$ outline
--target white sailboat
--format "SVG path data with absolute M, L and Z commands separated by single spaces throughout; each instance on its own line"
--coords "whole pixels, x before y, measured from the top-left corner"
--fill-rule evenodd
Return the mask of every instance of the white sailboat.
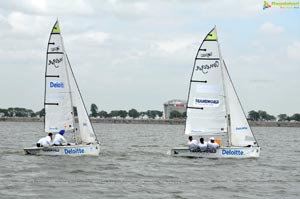
M 91 155 L 98 156 L 100 152 L 100 145 L 88 116 L 83 100 L 76 81 L 69 61 L 64 47 L 59 25 L 57 20 L 51 32 L 48 44 L 45 77 L 45 94 L 44 98 L 45 118 L 45 134 L 51 133 L 56 134 L 61 130 L 65 130 L 66 133 L 72 133 L 74 136 L 74 143 L 68 146 L 32 147 L 24 148 L 24 150 L 27 154 L 38 155 L 61 155 L 74 156 Z M 78 124 L 75 119 L 74 106 L 77 110 Z
M 193 71 L 191 77 L 187 105 L 187 115 L 184 134 L 197 137 L 214 136 L 220 137 L 222 141 L 221 145 L 215 153 L 205 152 L 191 152 L 188 147 L 176 147 L 171 149 L 171 156 L 196 157 L 219 158 L 258 158 L 260 154 L 260 148 L 249 125 L 243 110 L 239 99 L 235 90 L 224 61 L 223 61 L 218 41 L 216 28 L 213 28 L 207 35 L 200 46 L 197 53 L 194 63 Z

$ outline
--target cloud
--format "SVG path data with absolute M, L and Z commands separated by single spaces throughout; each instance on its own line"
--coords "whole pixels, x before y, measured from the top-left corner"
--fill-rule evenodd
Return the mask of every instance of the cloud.
M 70 42 L 77 41 L 77 42 L 80 41 L 82 43 L 89 44 L 93 44 L 97 45 L 102 44 L 111 37 L 108 35 L 110 34 L 103 32 L 90 31 L 88 32 L 81 33 L 74 35 L 72 35 L 66 38 L 66 41 Z
M 37 12 L 46 12 L 47 10 L 47 1 L 45 0 L 28 0 L 27 3 L 29 4 L 25 4 L 27 7 Z
M 36 37 L 37 34 L 43 34 L 45 29 L 45 25 L 47 20 L 43 17 L 39 16 L 29 15 L 19 12 L 13 12 L 9 14 L 6 20 L 6 23 L 10 26 L 13 33 L 20 35 L 33 35 Z
M 193 42 L 189 41 L 186 41 L 173 40 L 169 41 L 163 41 L 157 42 L 157 44 L 158 50 L 159 50 L 164 53 L 171 54 L 179 50 L 182 50 L 188 46 Z
M 296 61 L 300 61 L 300 42 L 298 41 L 293 42 L 291 45 L 288 46 L 287 50 L 287 54 L 288 58 L 289 58 Z
M 262 24 L 260 28 L 260 31 L 264 34 L 270 36 L 275 36 L 279 35 L 284 32 L 284 31 L 283 27 L 272 24 L 274 23 L 267 22 L 263 24 Z
M 107 12 L 111 12 L 112 13 L 116 16 L 124 18 L 130 18 L 140 16 L 140 17 L 148 13 L 148 5 L 146 2 L 138 1 L 134 1 L 114 0 L 108 0 L 106 6 L 104 6 L 104 8 Z

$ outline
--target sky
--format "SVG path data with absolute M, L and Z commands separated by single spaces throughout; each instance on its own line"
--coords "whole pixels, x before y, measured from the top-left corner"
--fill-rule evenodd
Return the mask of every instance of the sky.
M 58 18 L 66 50 L 86 105 L 89 111 L 91 103 L 95 103 L 99 110 L 128 110 L 135 107 L 138 111 L 153 110 L 163 110 L 163 103 L 173 99 L 187 99 L 189 82 L 197 49 L 208 32 L 216 25 L 222 54 L 246 114 L 252 110 L 264 110 L 273 115 L 300 113 L 300 12 L 300 8 L 281 9 L 276 6 L 263 10 L 263 0 L 228 0 L 224 1 L 210 0 L 100 0 L 0 0 L 0 108 L 22 107 L 38 111 L 43 108 L 44 96 L 44 82 L 47 42 L 54 23 Z

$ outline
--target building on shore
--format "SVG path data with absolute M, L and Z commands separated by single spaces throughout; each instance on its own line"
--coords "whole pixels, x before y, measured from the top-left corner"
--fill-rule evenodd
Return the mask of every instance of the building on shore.
M 164 118 L 166 119 L 170 119 L 170 113 L 173 111 L 177 111 L 181 113 L 181 114 L 185 112 L 186 112 L 186 101 L 184 100 L 174 99 L 169 101 L 165 103 L 164 104 Z

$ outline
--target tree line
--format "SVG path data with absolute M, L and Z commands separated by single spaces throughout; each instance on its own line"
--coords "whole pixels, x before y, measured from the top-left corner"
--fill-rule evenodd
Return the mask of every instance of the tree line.
M 294 115 L 289 116 L 286 114 L 280 114 L 277 116 L 277 118 L 275 116 L 269 114 L 265 111 L 260 110 L 256 111 L 252 110 L 253 111 L 248 112 L 248 120 L 255 121 L 276 121 L 276 119 L 278 118 L 277 122 L 278 121 L 300 121 L 300 114 L 298 113 L 292 114 Z
M 149 118 L 151 119 L 160 118 L 163 116 L 163 112 L 158 110 L 149 110 L 140 112 L 133 108 L 128 111 L 124 110 L 113 110 L 109 112 L 103 111 L 105 110 L 98 111 L 98 108 L 96 104 L 91 104 L 90 111 L 91 112 L 90 117 L 101 118 L 127 118 L 127 117 L 135 119 L 136 118 Z M 296 121 L 300 122 L 300 114 L 296 113 L 290 116 L 286 114 L 280 114 L 276 117 L 267 113 L 266 111 L 259 110 L 257 111 L 253 110 L 248 112 L 248 115 L 247 119 L 253 121 Z M 24 108 L 16 107 L 11 107 L 7 109 L 0 108 L 0 117 L 45 117 L 45 110 L 44 108 L 39 111 L 35 112 L 33 110 Z M 175 110 L 170 113 L 170 119 L 182 119 L 186 118 L 186 112 L 182 113 Z M 77 116 L 77 110 L 74 106 L 74 115 Z
M 154 110 L 149 110 L 141 112 L 140 112 L 133 108 L 128 111 L 124 110 L 113 110 L 109 112 L 109 113 L 103 110 L 99 111 L 98 112 L 98 108 L 96 104 L 91 104 L 90 112 L 91 112 L 90 116 L 92 117 L 105 118 L 125 118 L 129 117 L 134 119 L 137 118 L 142 118 L 146 117 L 151 119 L 160 118 L 163 116 L 163 112 L 162 111 Z
M 7 109 L 4 109 L 0 108 L 0 117 L 42 117 L 46 114 L 45 113 L 44 109 L 41 110 L 37 112 L 32 111 L 34 110 L 24 108 L 16 107 L 11 107 Z

